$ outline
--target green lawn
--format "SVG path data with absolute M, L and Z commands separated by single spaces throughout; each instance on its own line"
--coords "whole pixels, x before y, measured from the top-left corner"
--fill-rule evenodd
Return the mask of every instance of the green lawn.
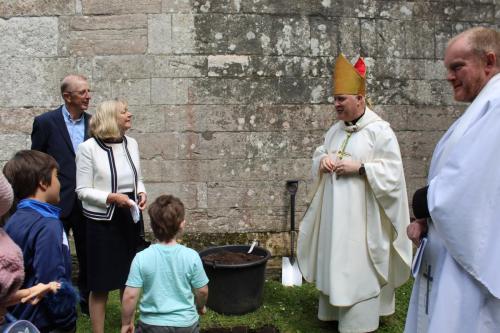
M 258 328 L 268 324 L 276 327 L 283 333 L 318 333 L 335 332 L 333 324 L 320 322 L 317 318 L 318 294 L 313 285 L 307 283 L 301 287 L 283 287 L 279 282 L 269 280 L 265 285 L 263 306 L 252 313 L 240 316 L 228 316 L 220 315 L 210 310 L 201 320 L 201 328 L 216 327 L 248 326 L 252 328 Z M 403 331 L 405 318 L 411 291 L 412 280 L 397 290 L 396 299 L 396 313 L 391 316 L 382 318 L 378 333 L 399 333 Z M 105 332 L 119 332 L 120 326 L 120 312 L 118 291 L 111 294 L 107 309 L 108 310 L 105 327 Z M 90 319 L 85 316 L 79 316 L 77 333 L 91 332 Z

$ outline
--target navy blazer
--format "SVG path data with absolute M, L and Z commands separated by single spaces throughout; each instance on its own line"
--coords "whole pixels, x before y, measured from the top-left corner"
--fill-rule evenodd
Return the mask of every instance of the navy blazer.
M 44 152 L 54 157 L 59 165 L 59 170 L 58 174 L 61 185 L 60 198 L 60 202 L 58 206 L 62 209 L 61 216 L 63 218 L 67 217 L 71 212 L 76 201 L 77 197 L 75 190 L 76 184 L 76 173 L 75 152 L 63 117 L 62 106 L 55 110 L 47 112 L 34 118 L 31 136 L 32 145 L 31 149 Z M 84 140 L 88 140 L 88 125 L 91 115 L 85 112 L 84 115 L 84 123 L 85 129 Z

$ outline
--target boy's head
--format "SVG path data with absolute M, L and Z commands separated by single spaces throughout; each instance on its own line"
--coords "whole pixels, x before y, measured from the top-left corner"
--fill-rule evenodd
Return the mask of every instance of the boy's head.
M 16 153 L 13 158 L 8 161 L 3 168 L 3 172 L 5 176 L 13 188 L 15 199 L 20 200 L 31 197 L 47 203 L 58 204 L 59 200 L 60 183 L 57 177 L 58 164 L 52 156 L 35 150 L 21 150 Z
M 185 211 L 183 203 L 177 198 L 171 195 L 160 195 L 150 206 L 148 212 L 150 217 L 152 230 L 156 238 L 161 241 L 164 242 L 172 240 L 181 228 L 183 228 L 184 223 Z

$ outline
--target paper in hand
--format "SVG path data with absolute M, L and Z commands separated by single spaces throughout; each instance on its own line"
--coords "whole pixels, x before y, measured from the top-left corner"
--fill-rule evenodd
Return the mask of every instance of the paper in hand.
M 413 259 L 411 270 L 413 277 L 415 278 L 418 274 L 421 264 L 424 251 L 427 241 L 427 237 L 423 237 Z
M 140 221 L 140 210 L 137 204 L 133 200 L 129 199 L 129 201 L 131 205 L 130 210 L 134 223 L 136 223 Z

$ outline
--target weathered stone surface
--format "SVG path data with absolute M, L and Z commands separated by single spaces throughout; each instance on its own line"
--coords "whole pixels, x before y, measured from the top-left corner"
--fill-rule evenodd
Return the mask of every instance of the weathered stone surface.
M 0 56 L 43 57 L 52 57 L 57 55 L 58 29 L 57 19 L 50 17 L 38 17 L 34 18 L 13 18 L 6 20 L 0 18 L 0 36 L 2 36 L 0 51 Z
M 339 26 L 339 50 L 343 53 L 348 57 L 359 56 L 359 52 L 361 47 L 360 32 L 360 23 L 359 19 L 355 18 L 341 18 Z
M 462 3 L 457 5 L 455 9 L 456 10 L 455 17 L 460 21 L 473 22 L 477 22 L 483 24 L 487 22 L 490 23 L 495 23 L 495 8 L 494 4 L 480 4 Z
M 310 48 L 312 56 L 323 56 L 334 55 L 338 53 L 339 29 L 339 24 L 338 20 L 329 19 L 321 17 L 312 17 L 310 20 L 311 31 Z
M 32 125 L 34 117 L 49 110 L 45 108 L 0 108 L 0 133 L 5 134 L 30 134 L 32 129 Z
M 420 22 L 420 24 L 416 24 L 413 22 L 404 22 L 405 42 L 405 53 L 406 57 L 411 59 L 418 58 L 430 58 L 434 57 L 434 31 L 433 22 L 426 21 L 428 22 Z
M 183 55 L 179 56 L 173 55 L 171 56 L 154 56 L 154 68 L 151 74 L 154 77 L 204 77 L 208 75 L 207 62 L 207 56 Z
M 16 134 L 0 134 L 0 151 L 1 161 L 6 161 L 10 159 L 14 155 L 16 151 L 24 149 L 30 149 L 31 142 L 29 136 L 30 135 Z
M 56 58 L 24 58 L 4 57 L 0 59 L 0 87 L 0 105 L 3 107 L 22 107 L 27 106 L 50 107 L 60 104 L 60 80 L 66 75 L 73 72 L 79 72 L 90 77 L 89 73 L 80 71 L 78 59 Z
M 192 1 L 190 0 L 162 0 L 162 12 L 172 13 L 187 12 L 191 12 L 192 10 Z
M 162 0 L 111 0 L 107 1 L 95 0 L 81 0 L 82 2 L 83 14 L 115 14 L 138 13 L 160 13 L 162 8 Z
M 75 31 L 70 33 L 69 50 L 70 54 L 75 56 L 96 55 L 116 55 L 144 53 L 146 51 L 147 43 L 147 33 L 146 29 L 134 29 L 130 30 L 97 30 Z
M 127 79 L 121 80 L 111 81 L 111 88 L 112 96 L 123 98 L 131 105 L 147 105 L 151 104 L 150 95 L 151 88 L 150 86 L 151 82 L 150 79 Z
M 174 106 L 166 106 L 155 108 L 145 112 L 156 115 L 160 112 L 165 112 L 165 119 L 164 130 L 169 131 L 190 131 L 203 132 L 240 131 L 249 132 L 272 131 L 286 131 L 303 130 L 306 123 L 308 128 L 326 130 L 330 127 L 333 121 L 333 106 L 319 104 L 308 106 L 295 105 L 263 106 L 196 105 Z
M 2 0 L 0 3 L 0 17 L 5 17 L 3 18 L 18 16 L 47 16 L 70 15 L 75 13 L 75 1 L 59 0 L 25 0 L 21 1 L 15 0 Z
M 141 158 L 146 159 L 158 158 L 169 159 L 175 159 L 179 157 L 178 148 L 179 140 L 179 134 L 175 133 L 138 133 L 133 136 L 137 140 L 140 147 L 140 152 Z
M 163 194 L 172 194 L 181 199 L 184 204 L 186 209 L 207 208 L 207 198 L 206 200 L 207 185 L 204 183 L 182 183 L 176 182 L 174 183 L 152 183 L 148 184 L 147 189 L 148 195 L 150 199 L 155 198 Z
M 463 112 L 463 106 L 462 108 L 455 106 L 444 107 L 432 106 L 423 107 L 419 106 L 375 105 L 374 111 L 390 123 L 392 128 L 397 131 L 420 131 L 424 132 L 433 131 L 439 131 L 441 132 L 447 130 L 450 126 Z
M 377 20 L 377 56 L 380 57 L 396 58 L 400 58 L 404 57 L 405 51 L 405 43 L 406 43 L 404 31 L 404 24 L 402 21 L 382 20 Z
M 154 72 L 155 74 L 155 58 L 136 55 L 124 55 L 122 56 L 97 56 L 93 58 L 93 80 L 115 80 L 138 79 L 149 79 Z
M 147 20 L 147 16 L 143 14 L 130 14 L 126 15 L 116 15 L 94 16 L 73 16 L 70 22 L 70 29 L 74 31 L 97 30 L 121 30 L 147 28 L 148 21 Z
M 181 78 L 152 78 L 151 81 L 151 104 L 186 104 L 188 101 L 188 88 L 190 85 L 190 80 Z
M 173 48 L 172 41 L 172 16 L 168 14 L 154 14 L 148 16 L 148 53 L 155 54 L 164 54 L 171 53 Z
M 400 147 L 402 156 L 409 158 L 430 158 L 434 150 L 435 146 L 444 133 L 444 131 L 421 132 L 411 131 L 397 131 L 396 134 Z

